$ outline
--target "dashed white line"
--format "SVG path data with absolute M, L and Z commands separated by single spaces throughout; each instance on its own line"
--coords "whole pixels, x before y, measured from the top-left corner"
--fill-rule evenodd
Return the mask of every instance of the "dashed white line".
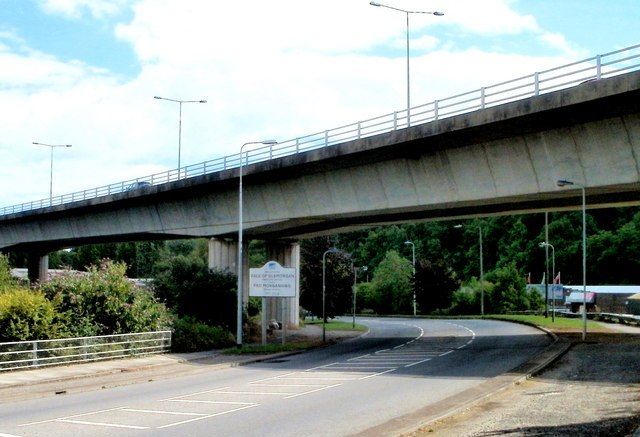
M 416 362 L 412 363 L 404 366 L 405 368 L 414 366 L 431 360 L 431 358 L 429 358 Z
M 217 404 L 240 405 L 244 405 L 251 406 L 260 405 L 253 402 L 248 402 L 226 401 L 202 400 L 178 399 L 166 399 L 161 401 L 170 402 L 196 403 L 211 404 Z
M 125 407 L 116 407 L 107 409 L 78 414 L 57 418 L 46 420 L 41 421 L 31 422 L 24 424 L 18 425 L 20 427 L 52 422 L 62 420 L 70 419 L 74 418 L 79 417 L 113 411 L 120 410 Z

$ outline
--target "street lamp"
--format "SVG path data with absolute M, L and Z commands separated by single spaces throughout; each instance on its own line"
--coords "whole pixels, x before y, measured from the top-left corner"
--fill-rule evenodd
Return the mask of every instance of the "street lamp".
M 580 188 L 582 192 L 582 227 L 583 265 L 583 324 L 582 341 L 586 339 L 587 322 L 586 311 L 587 313 L 586 298 L 586 193 L 584 185 L 572 181 L 561 179 L 557 181 L 557 187 L 574 186 Z
M 54 148 L 68 148 L 73 146 L 69 144 L 48 144 L 36 142 L 32 142 L 33 145 L 45 146 L 50 148 L 50 206 L 52 206 L 52 191 L 53 169 L 53 152 Z
M 356 305 L 357 283 L 357 275 L 358 267 L 355 267 L 352 262 L 352 267 L 354 271 L 354 275 L 353 296 L 353 313 L 352 328 L 356 329 L 355 328 L 355 323 Z M 368 266 L 363 266 L 359 268 L 364 272 L 368 271 Z
M 406 53 L 407 75 L 407 126 L 410 126 L 410 107 L 411 109 L 410 100 L 410 56 L 409 33 L 409 14 L 424 14 L 438 16 L 442 16 L 445 14 L 443 12 L 433 11 L 411 11 L 398 8 L 382 4 L 375 1 L 371 1 L 370 5 L 378 7 L 382 7 L 396 11 L 401 12 L 406 14 Z
M 181 167 L 181 125 L 182 103 L 207 103 L 207 100 L 181 100 L 161 97 L 159 96 L 154 96 L 154 99 L 167 101 L 174 102 L 179 104 L 179 136 L 178 159 L 178 179 L 180 179 Z
M 539 245 L 540 248 L 552 248 L 552 272 L 553 284 L 555 284 L 555 249 L 553 245 L 546 242 L 540 242 Z M 552 321 L 555 321 L 555 295 L 552 284 Z M 547 276 L 548 274 L 548 263 L 547 265 Z M 548 277 L 546 281 L 548 287 Z M 548 250 L 547 252 L 546 251 L 548 257 Z
M 484 316 L 484 282 L 483 259 L 483 241 L 482 226 L 478 223 L 479 239 L 479 258 L 480 276 L 481 298 L 481 316 Z M 459 229 L 463 228 L 463 224 L 459 224 L 454 226 L 454 228 Z
M 245 143 L 241 146 L 240 151 L 239 181 L 238 224 L 238 236 L 237 285 L 237 321 L 236 342 L 238 346 L 242 346 L 242 323 L 243 301 L 243 293 L 242 289 L 243 281 L 243 266 L 242 262 L 243 252 L 243 170 L 243 150 L 245 146 L 258 144 L 271 145 L 277 144 L 277 140 L 263 140 L 265 141 L 249 142 Z
M 415 246 L 413 242 L 411 241 L 405 241 L 404 244 L 407 245 L 411 245 L 412 247 L 412 255 L 413 277 L 414 281 L 413 288 L 413 312 L 414 318 L 417 314 L 416 307 L 416 296 L 415 285 L 416 287 L 415 280 L 416 271 L 415 268 Z
M 341 250 L 334 247 L 327 249 L 323 254 L 322 259 L 322 309 L 323 331 L 323 337 L 322 335 L 323 343 L 326 339 L 326 320 L 325 305 L 326 283 L 326 255 L 330 253 L 334 253 L 341 252 Z

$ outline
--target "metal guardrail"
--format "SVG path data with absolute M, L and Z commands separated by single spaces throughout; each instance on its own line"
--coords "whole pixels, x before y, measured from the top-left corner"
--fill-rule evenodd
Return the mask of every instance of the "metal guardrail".
M 171 331 L 161 331 L 102 336 L 83 337 L 0 343 L 0 371 L 77 363 L 153 354 L 168 352 L 171 346 Z
M 574 86 L 584 82 L 613 76 L 640 69 L 640 44 L 625 48 L 553 68 L 410 108 L 397 111 L 361 121 L 284 141 L 274 145 L 259 147 L 244 152 L 244 165 L 260 162 L 334 145 L 348 141 L 367 137 L 503 104 Z M 63 195 L 0 208 L 0 216 L 47 207 L 71 203 L 141 188 L 141 185 L 156 185 L 239 167 L 241 158 L 239 153 L 151 175 Z

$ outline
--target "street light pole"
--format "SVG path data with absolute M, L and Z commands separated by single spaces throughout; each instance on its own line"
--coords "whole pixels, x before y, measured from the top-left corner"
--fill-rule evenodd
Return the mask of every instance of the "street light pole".
M 154 99 L 160 100 L 164 100 L 177 103 L 179 104 L 179 134 L 178 141 L 179 139 L 178 156 L 178 179 L 180 179 L 181 169 L 181 126 L 182 104 L 185 103 L 207 103 L 207 100 L 183 100 L 167 98 L 162 97 L 158 96 L 154 96 Z
M 324 252 L 322 258 L 322 310 L 323 330 L 322 339 L 324 343 L 326 339 L 326 314 L 325 310 L 326 282 L 326 255 L 329 253 L 335 253 L 340 251 L 338 248 L 332 247 Z
M 480 278 L 481 300 L 480 305 L 481 303 L 481 316 L 484 316 L 484 280 L 483 257 L 483 240 L 482 225 L 478 223 L 479 239 L 479 258 Z M 459 229 L 463 228 L 463 224 L 459 224 L 453 227 Z
M 243 266 L 242 262 L 243 256 L 243 175 L 243 150 L 245 146 L 258 144 L 273 145 L 278 143 L 274 140 L 263 140 L 265 141 L 249 142 L 245 143 L 241 146 L 240 151 L 239 180 L 238 218 L 238 247 L 237 270 L 237 319 L 236 342 L 237 346 L 242 346 L 242 324 L 243 302 Z
M 49 195 L 50 201 L 50 206 L 52 206 L 52 195 L 53 189 L 52 191 L 53 171 L 53 158 L 54 154 L 53 152 L 54 148 L 68 148 L 73 146 L 69 144 L 48 144 L 36 142 L 32 142 L 33 145 L 38 145 L 48 147 L 50 148 L 50 197 Z
M 414 318 L 417 314 L 416 295 L 415 286 L 416 288 L 415 279 L 416 272 L 415 265 L 415 244 L 411 241 L 405 241 L 404 245 L 409 245 L 409 243 L 412 247 L 412 255 L 413 277 L 414 282 L 413 287 L 413 312 Z
M 582 257 L 583 271 L 583 323 L 582 340 L 586 340 L 587 322 L 586 314 L 587 310 L 586 301 L 586 193 L 585 186 L 581 184 L 567 180 L 562 179 L 557 181 L 557 185 L 560 187 L 569 186 L 574 186 L 580 188 L 582 192 L 582 239 L 583 253 Z
M 553 287 L 555 283 L 555 249 L 553 245 L 546 242 L 542 242 L 538 244 L 540 248 L 545 248 L 545 251 L 548 255 L 548 248 L 551 248 L 552 252 L 552 276 L 553 280 L 552 285 L 552 321 L 555 321 L 555 295 Z M 548 262 L 547 264 L 547 270 L 548 268 Z M 548 278 L 547 281 L 548 284 Z
M 406 16 L 406 54 L 407 98 L 407 126 L 410 127 L 410 110 L 411 106 L 410 99 L 410 41 L 409 14 L 424 14 L 438 16 L 443 16 L 444 12 L 432 11 L 410 11 L 386 5 L 371 0 L 370 5 L 389 9 L 404 13 Z
M 355 267 L 352 262 L 352 267 L 354 271 L 354 275 L 353 296 L 353 313 L 352 328 L 356 329 L 355 328 L 356 306 L 357 284 L 357 273 L 358 267 Z M 368 271 L 368 266 L 363 266 L 359 268 L 364 272 Z

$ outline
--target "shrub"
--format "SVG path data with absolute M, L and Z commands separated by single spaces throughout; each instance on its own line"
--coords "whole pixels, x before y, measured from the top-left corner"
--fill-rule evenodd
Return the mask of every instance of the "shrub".
M 19 288 L 6 289 L 0 293 L 0 342 L 34 340 L 51 338 L 56 336 L 56 328 L 55 324 L 56 312 L 53 304 L 40 292 Z
M 4 290 L 15 285 L 15 281 L 11 275 L 11 270 L 8 257 L 4 255 L 0 254 L 0 291 Z
M 177 319 L 174 324 L 172 339 L 172 350 L 176 352 L 191 352 L 228 347 L 234 344 L 234 338 L 228 331 L 220 327 L 207 325 L 198 321 L 194 317 L 186 316 Z
M 157 330 L 165 328 L 171 323 L 169 313 L 161 303 L 156 302 L 151 292 L 136 286 L 125 277 L 126 264 L 105 261 L 99 267 L 91 266 L 87 274 L 64 274 L 40 285 L 40 289 L 53 302 L 59 313 L 60 324 L 64 326 L 64 336 L 74 336 L 104 335 Z
M 156 294 L 171 309 L 180 316 L 190 316 L 205 324 L 213 326 L 222 326 L 231 331 L 236 331 L 236 276 L 228 271 L 209 269 L 205 260 L 198 256 L 190 255 L 177 255 L 164 260 L 156 266 L 153 281 L 153 287 Z M 250 306 L 250 311 L 254 310 Z

